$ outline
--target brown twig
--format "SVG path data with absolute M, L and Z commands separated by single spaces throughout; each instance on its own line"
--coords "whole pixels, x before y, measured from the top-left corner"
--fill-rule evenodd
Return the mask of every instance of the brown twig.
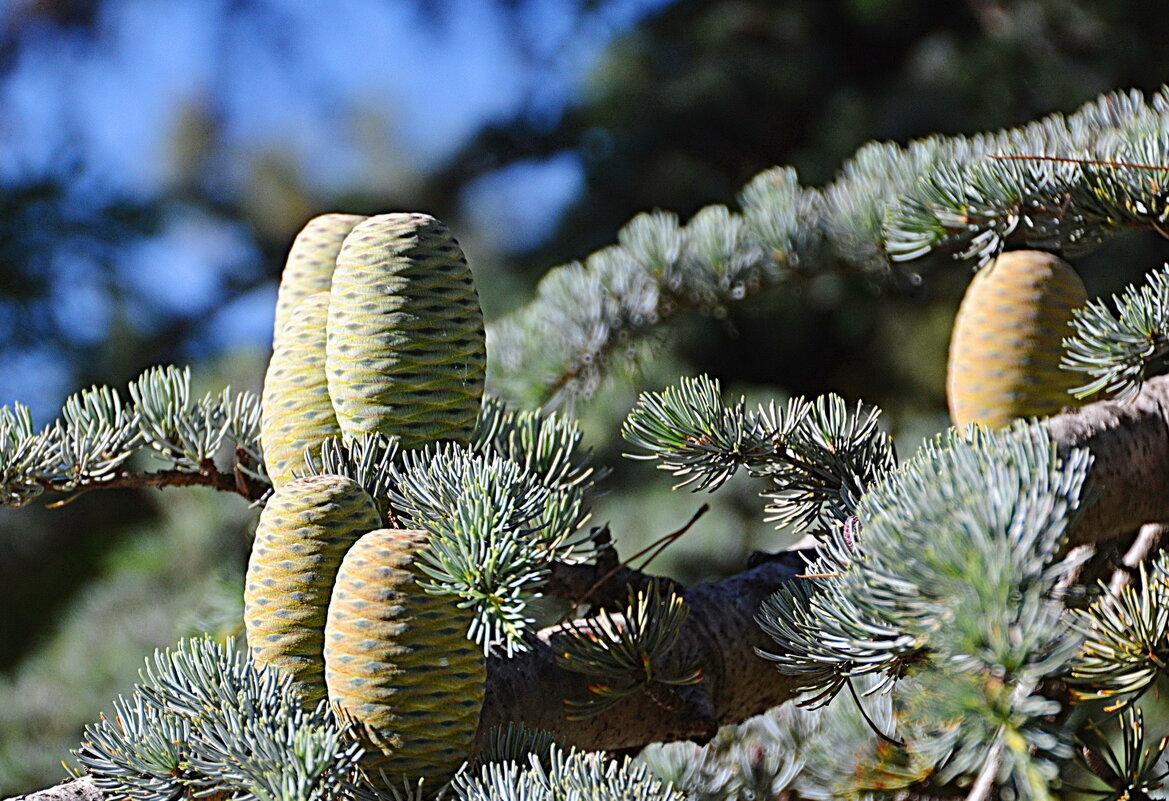
M 656 540 L 624 561 L 619 563 L 603 574 L 579 597 L 575 599 L 572 605 L 561 618 L 560 623 L 564 622 L 586 601 L 602 586 L 607 582 L 623 568 L 628 568 L 633 561 L 647 554 L 646 559 L 639 568 L 630 572 L 638 575 L 659 555 L 671 544 L 677 540 L 691 528 L 695 522 L 709 510 L 709 504 L 704 503 L 683 526 L 675 531 L 665 535 Z
M 206 486 L 216 490 L 240 495 L 250 501 L 260 500 L 269 486 L 256 481 L 237 469 L 224 473 L 212 461 L 208 460 L 201 465 L 199 472 L 174 469 L 143 473 L 124 471 L 103 479 L 76 487 L 66 497 L 48 504 L 48 508 L 58 508 L 70 503 L 82 495 L 95 490 L 126 489 Z M 50 483 L 44 482 L 46 490 L 56 491 Z
M 1108 166 L 1120 168 L 1169 171 L 1169 165 L 1156 165 L 1105 160 L 1050 156 L 1013 154 L 1009 155 L 1001 154 L 989 154 L 989 158 L 996 160 L 1028 160 L 1100 166 Z

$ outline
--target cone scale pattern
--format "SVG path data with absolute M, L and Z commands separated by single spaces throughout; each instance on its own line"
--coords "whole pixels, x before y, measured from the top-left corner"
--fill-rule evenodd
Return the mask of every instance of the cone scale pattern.
M 351 439 L 370 432 L 398 436 L 403 447 L 416 447 L 442 439 L 468 442 L 479 413 L 485 374 L 485 337 L 479 300 L 464 255 L 445 225 L 425 214 L 386 214 L 364 220 L 345 238 L 333 275 L 327 330 L 326 370 L 330 395 L 342 433 Z
M 273 352 L 263 386 L 261 413 L 261 429 L 265 466 L 274 486 L 278 488 L 293 478 L 293 473 L 306 473 L 305 448 L 318 452 L 323 439 L 340 435 L 325 376 L 325 330 L 330 294 L 326 291 L 303 299 L 291 314 Z
M 307 706 L 325 697 L 323 654 L 325 618 L 336 575 L 346 550 L 364 534 L 379 527 L 381 521 L 372 498 L 355 482 L 347 477 L 326 475 L 298 478 L 283 485 L 270 498 L 261 515 L 248 567 L 245 589 L 245 623 L 249 650 L 256 665 L 272 667 L 291 675 Z
M 1063 351 L 1062 339 L 1073 334 L 1070 324 L 1073 309 L 1083 306 L 1088 299 L 1081 279 L 1068 264 L 1052 254 L 1038 251 L 1013 251 L 1004 253 L 974 277 L 960 305 L 951 340 L 948 365 L 947 388 L 951 418 L 958 428 L 976 422 L 995 429 L 1009 425 L 1013 419 L 1047 416 L 1075 403 L 1068 391 L 1078 383 L 1076 375 L 1059 367 Z
M 466 636 L 473 612 L 458 607 L 450 598 L 427 595 L 417 584 L 416 554 L 425 546 L 428 535 L 421 531 L 380 529 L 366 534 L 350 549 L 341 566 L 329 608 L 325 634 L 326 679 L 330 700 L 363 728 L 367 749 L 365 768 L 374 776 L 426 778 L 429 782 L 451 777 L 471 750 L 483 699 L 486 670 L 483 654 Z
M 342 214 L 325 214 L 310 220 L 297 236 L 290 250 L 282 276 L 277 299 L 274 329 L 274 348 L 278 344 L 283 328 L 295 307 L 304 299 L 319 292 L 329 290 L 336 260 L 344 239 L 356 225 L 366 218 L 360 215 Z
M 273 354 L 264 388 L 262 427 L 265 461 L 276 488 L 261 518 L 248 571 L 244 603 L 248 640 L 254 661 L 291 674 L 307 704 L 324 697 L 359 724 L 370 753 L 366 765 L 372 777 L 450 778 L 472 750 L 485 685 L 485 661 L 480 649 L 466 638 L 473 614 L 448 599 L 426 595 L 417 585 L 416 555 L 426 542 L 426 533 L 382 530 L 374 500 L 352 480 L 338 476 L 290 477 L 305 468 L 302 452 L 329 436 L 393 435 L 409 448 L 443 439 L 468 442 L 480 411 L 486 358 L 483 321 L 471 275 L 459 246 L 443 224 L 423 214 L 390 214 L 369 218 L 333 214 L 313 220 L 297 240 L 282 279 Z

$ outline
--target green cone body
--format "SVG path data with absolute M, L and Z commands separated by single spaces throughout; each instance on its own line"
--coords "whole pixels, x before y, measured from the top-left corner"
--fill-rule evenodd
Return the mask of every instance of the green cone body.
M 339 424 L 346 438 L 374 432 L 398 436 L 403 447 L 415 447 L 441 439 L 468 442 L 480 410 L 485 372 L 485 336 L 478 298 L 466 260 L 446 225 L 424 214 L 388 214 L 369 218 L 355 227 L 343 244 L 333 276 L 328 324 L 326 368 L 329 390 Z
M 957 427 L 976 422 L 996 429 L 1007 425 L 1016 418 L 1052 415 L 1075 401 L 1067 391 L 1078 384 L 1077 375 L 1059 367 L 1063 351 L 1062 339 L 1073 334 L 1070 324 L 1073 309 L 1083 306 L 1088 299 L 1081 279 L 1068 264 L 1052 254 L 1038 251 L 1008 251 L 974 277 L 960 305 L 950 344 L 947 389 L 951 418 Z
M 283 328 L 294 308 L 305 298 L 319 292 L 329 290 L 336 260 L 344 239 L 355 226 L 366 218 L 360 215 L 342 214 L 325 214 L 310 220 L 297 236 L 290 250 L 282 276 L 277 299 L 274 329 L 274 349 L 278 345 Z
M 261 442 L 268 475 L 276 488 L 292 479 L 294 472 L 305 473 L 304 450 L 308 448 L 318 451 L 324 438 L 341 435 L 329 394 L 325 372 L 325 330 L 330 294 L 326 291 L 303 299 L 292 312 L 272 355 L 264 381 L 261 410 Z
M 303 477 L 287 482 L 273 493 L 261 515 L 249 562 L 245 588 L 245 622 L 248 645 L 253 659 L 258 665 L 274 667 L 291 675 L 307 705 L 315 703 L 325 696 L 323 649 L 327 609 L 336 574 L 346 550 L 362 535 L 380 526 L 380 518 L 372 499 L 355 481 L 343 476 L 323 475 Z
M 331 702 L 363 726 L 368 749 L 365 767 L 376 777 L 380 768 L 387 776 L 434 780 L 452 775 L 471 750 L 483 699 L 486 667 L 481 650 L 466 638 L 473 612 L 459 608 L 451 598 L 428 595 L 414 581 L 420 575 L 414 557 L 427 542 L 426 532 L 382 529 L 365 534 L 344 557 L 330 604 L 325 634 L 326 679 Z

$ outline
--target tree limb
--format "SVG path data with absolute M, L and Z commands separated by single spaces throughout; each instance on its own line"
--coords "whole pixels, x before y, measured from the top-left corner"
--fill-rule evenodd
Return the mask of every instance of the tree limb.
M 1094 459 L 1084 492 L 1085 503 L 1069 531 L 1070 544 L 1099 543 L 1134 530 L 1147 523 L 1169 522 L 1169 375 L 1148 380 L 1131 402 L 1100 401 L 1056 416 L 1045 422 L 1058 448 L 1064 452 L 1077 448 L 1088 448 Z
M 497 656 L 489 659 L 487 694 L 480 724 L 481 732 L 512 720 L 554 732 L 561 741 L 587 749 L 613 751 L 640 747 L 652 742 L 691 739 L 706 742 L 720 725 L 739 722 L 793 697 L 794 680 L 779 674 L 772 663 L 758 656 L 754 649 L 775 649 L 775 644 L 754 621 L 758 606 L 784 581 L 792 580 L 806 566 L 800 554 L 794 552 L 722 580 L 685 589 L 681 592 L 690 610 L 667 670 L 679 665 L 702 670 L 701 696 L 679 694 L 679 705 L 665 704 L 649 694 L 637 696 L 594 718 L 567 721 L 564 700 L 587 700 L 590 677 L 560 668 L 554 658 L 558 626 L 542 630 L 530 651 L 508 658 Z
M 222 492 L 237 494 L 252 502 L 259 500 L 271 488 L 269 484 L 252 479 L 240 467 L 241 463 L 238 456 L 231 470 L 221 470 L 212 459 L 205 460 L 197 471 L 178 468 L 149 472 L 119 471 L 88 483 L 83 483 L 71 489 L 65 497 L 49 503 L 49 508 L 64 506 L 83 494 L 97 490 L 155 488 L 203 486 Z M 44 479 L 38 483 L 47 491 L 57 492 L 61 491 L 50 479 Z
M 803 559 L 794 551 L 717 582 L 685 589 L 683 595 L 691 610 L 675 652 L 702 670 L 711 710 L 707 717 L 678 715 L 676 710 L 663 708 L 649 698 L 634 699 L 588 721 L 566 721 L 563 700 L 588 698 L 588 678 L 557 667 L 553 654 L 555 627 L 542 631 L 532 651 L 509 659 L 494 657 L 489 663 L 487 697 L 481 721 L 481 730 L 513 719 L 554 732 L 564 741 L 590 750 L 624 750 L 653 742 L 706 737 L 710 717 L 721 725 L 740 722 L 792 697 L 793 683 L 755 653 L 755 648 L 772 649 L 776 646 L 755 623 L 756 610 L 762 601 L 803 568 Z M 1061 414 L 1044 422 L 1061 452 L 1086 447 L 1095 457 L 1085 492 L 1086 501 L 1069 532 L 1070 544 L 1099 544 L 1147 524 L 1169 520 L 1169 376 L 1151 379 L 1133 400 L 1125 404 L 1105 400 Z
M 31 793 L 27 795 L 12 797 L 4 801 L 102 801 L 106 797 L 94 784 L 91 778 L 86 777 L 67 781 L 53 787 Z

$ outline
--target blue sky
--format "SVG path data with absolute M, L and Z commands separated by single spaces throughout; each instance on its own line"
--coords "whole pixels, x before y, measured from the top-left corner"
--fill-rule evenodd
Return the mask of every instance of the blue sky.
M 5 118 L 0 136 L 11 156 L 0 165 L 1 175 L 50 166 L 63 150 L 79 145 L 92 169 L 120 187 L 149 193 L 165 177 L 165 150 L 176 112 L 184 103 L 214 95 L 221 105 L 228 143 L 244 150 L 277 141 L 300 151 L 319 182 L 346 181 L 361 164 L 352 154 L 352 134 L 343 127 L 346 110 L 366 108 L 385 114 L 395 143 L 422 169 L 438 163 L 486 121 L 505 119 L 523 107 L 554 117 L 575 97 L 583 76 L 611 37 L 668 0 L 630 0 L 606 6 L 607 12 L 575 29 L 568 0 L 527 0 L 516 28 L 493 1 L 449 0 L 450 12 L 437 21 L 420 14 L 415 2 L 358 0 L 326 5 L 300 0 L 269 0 L 223 24 L 226 0 L 107 0 L 101 7 L 96 42 L 75 36 L 40 36 L 40 46 L 28 48 L 0 91 Z
M 506 15 L 490 0 L 448 0 L 437 17 L 420 13 L 419 4 L 405 0 L 349 0 L 332 4 L 299 0 L 255 0 L 244 4 L 218 0 L 108 0 L 100 5 L 94 38 L 50 28 L 25 27 L 18 58 L 0 82 L 0 185 L 81 164 L 74 178 L 78 201 L 113 193 L 151 199 L 180 177 L 181 163 L 173 157 L 174 133 L 185 108 L 213 108 L 225 162 L 217 166 L 221 192 L 236 193 L 258 154 L 278 152 L 303 169 L 302 181 L 321 195 L 403 181 L 440 164 L 486 122 L 507 119 L 520 112 L 553 121 L 579 95 L 588 71 L 614 36 L 671 0 L 626 0 L 605 4 L 599 13 L 577 16 L 571 0 L 524 0 L 520 15 Z M 118 256 L 118 273 L 138 305 L 143 329 L 170 312 L 214 314 L 212 350 L 267 341 L 275 288 L 268 285 L 246 297 L 228 297 L 225 279 L 261 269 L 248 230 L 196 210 L 179 208 L 167 220 L 158 238 L 136 244 Z M 478 179 L 465 193 L 466 216 L 489 245 L 505 250 L 537 245 L 581 186 L 582 170 L 575 153 L 565 152 L 548 159 L 517 164 Z M 77 322 L 69 329 L 78 342 L 101 341 L 112 317 L 97 274 L 82 258 L 65 256 L 54 263 L 56 311 Z M 49 411 L 70 390 L 68 371 L 47 353 L 15 353 L 8 349 L 0 375 L 0 404 L 20 399 Z M 0 25 L 7 24 L 26 0 L 0 1 Z

